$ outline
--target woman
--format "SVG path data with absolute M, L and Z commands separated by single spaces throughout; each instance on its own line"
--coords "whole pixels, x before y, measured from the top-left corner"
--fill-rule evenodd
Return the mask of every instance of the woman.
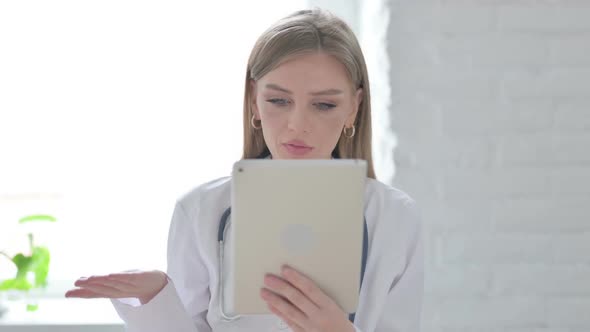
M 294 270 L 286 270 L 279 276 L 267 276 L 264 281 L 266 287 L 259 293 L 275 315 L 246 316 L 234 321 L 224 321 L 219 310 L 218 291 L 219 287 L 217 233 L 220 216 L 230 204 L 230 178 L 226 177 L 201 185 L 179 199 L 174 210 L 168 238 L 168 273 L 157 271 L 137 271 L 81 278 L 74 283 L 77 287 L 67 292 L 65 297 L 110 298 L 129 331 L 278 331 L 288 327 L 294 331 L 332 332 L 363 331 L 418 331 L 423 287 L 423 257 L 419 216 L 413 200 L 404 193 L 375 180 L 371 156 L 370 90 L 364 58 L 355 36 L 346 24 L 326 11 L 316 9 L 296 12 L 273 25 L 257 41 L 249 59 L 245 84 L 244 115 L 244 145 L 243 158 L 302 159 L 354 158 L 366 160 L 368 165 L 364 214 L 368 225 L 369 245 L 367 263 L 354 323 L 350 322 L 346 313 L 311 280 Z

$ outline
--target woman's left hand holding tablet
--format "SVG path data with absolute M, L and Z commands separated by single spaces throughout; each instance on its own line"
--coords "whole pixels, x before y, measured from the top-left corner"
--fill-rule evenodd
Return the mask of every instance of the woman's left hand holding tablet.
M 355 328 L 348 319 L 348 315 L 327 295 L 310 279 L 292 268 L 283 267 L 280 277 L 269 274 L 265 277 L 264 283 L 266 288 L 261 289 L 261 296 L 267 303 L 270 310 L 287 324 L 294 332 L 329 332 L 333 331 L 354 332 Z

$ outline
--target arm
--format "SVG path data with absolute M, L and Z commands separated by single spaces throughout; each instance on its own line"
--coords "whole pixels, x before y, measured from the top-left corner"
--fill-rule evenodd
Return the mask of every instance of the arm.
M 405 211 L 399 216 L 402 218 L 407 241 L 404 245 L 406 249 L 405 257 L 406 261 L 405 268 L 401 274 L 393 278 L 389 290 L 387 294 L 382 313 L 378 319 L 374 332 L 419 332 L 422 306 L 422 300 L 424 289 L 424 255 L 421 220 L 419 213 L 414 201 L 408 199 L 401 208 Z M 357 327 L 355 327 L 357 332 L 363 332 Z
M 415 202 L 410 200 L 405 203 L 406 212 L 404 220 L 404 225 L 408 228 L 406 246 L 407 250 L 406 255 L 406 266 L 404 272 L 397 278 L 393 280 L 387 296 L 384 311 L 376 327 L 375 332 L 387 331 L 406 332 L 416 332 L 420 331 L 420 324 L 422 304 L 422 300 L 424 289 L 424 254 L 422 234 L 421 218 L 417 208 Z
M 200 252 L 197 243 L 193 220 L 190 219 L 181 203 L 177 201 L 174 211 L 168 235 L 168 246 L 167 253 L 168 267 L 167 271 L 168 279 L 167 285 L 152 299 L 148 303 L 141 305 L 137 299 L 112 300 L 119 315 L 125 322 L 129 332 L 139 331 L 148 332 L 180 331 L 185 332 L 210 332 L 211 328 L 206 321 L 206 317 L 210 295 L 208 289 L 208 277 L 207 270 L 201 259 Z

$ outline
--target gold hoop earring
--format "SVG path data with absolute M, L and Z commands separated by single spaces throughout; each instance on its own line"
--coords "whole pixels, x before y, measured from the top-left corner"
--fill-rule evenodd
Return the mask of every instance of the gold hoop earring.
M 258 130 L 261 129 L 261 126 L 256 126 L 254 120 L 255 122 L 255 115 L 252 115 L 251 121 L 251 125 L 254 129 Z
M 350 138 L 354 137 L 356 130 L 354 125 L 353 125 L 349 128 L 344 127 L 343 130 L 343 134 L 346 138 Z M 349 134 L 347 133 L 347 129 L 349 129 L 351 128 L 352 130 L 353 131 Z

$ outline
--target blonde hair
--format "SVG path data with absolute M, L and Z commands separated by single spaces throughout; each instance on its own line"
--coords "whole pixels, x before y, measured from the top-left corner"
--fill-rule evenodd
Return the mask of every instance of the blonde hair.
M 243 124 L 244 133 L 243 158 L 246 159 L 266 157 L 270 154 L 261 130 L 255 130 L 251 125 L 253 100 L 251 80 L 256 81 L 275 68 L 288 57 L 306 52 L 320 51 L 333 56 L 345 66 L 355 90 L 359 88 L 363 90 L 361 103 L 355 120 L 356 134 L 351 138 L 341 136 L 332 154 L 335 158 L 343 158 L 362 159 L 367 161 L 367 177 L 375 178 L 372 159 L 371 138 L 371 114 L 369 81 L 365 61 L 359 44 L 353 32 L 346 23 L 328 11 L 316 9 L 298 11 L 280 20 L 264 32 L 258 39 L 249 57 L 245 81 Z

